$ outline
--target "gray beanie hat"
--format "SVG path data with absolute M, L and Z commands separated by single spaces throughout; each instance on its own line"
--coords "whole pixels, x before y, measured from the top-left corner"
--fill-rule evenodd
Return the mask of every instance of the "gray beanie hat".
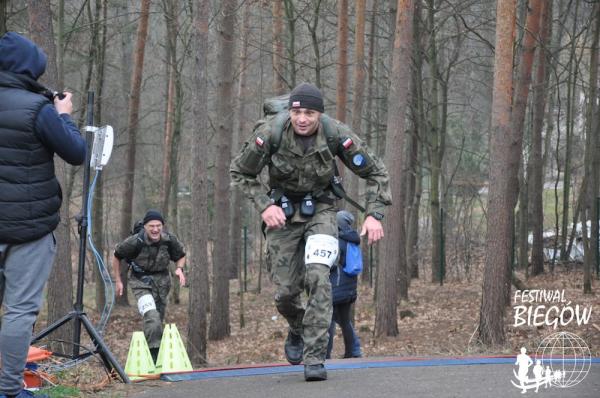
M 348 230 L 352 229 L 352 226 L 355 220 L 354 216 L 349 212 L 344 210 L 340 211 L 338 211 L 336 215 L 336 219 L 338 226 L 339 230 Z

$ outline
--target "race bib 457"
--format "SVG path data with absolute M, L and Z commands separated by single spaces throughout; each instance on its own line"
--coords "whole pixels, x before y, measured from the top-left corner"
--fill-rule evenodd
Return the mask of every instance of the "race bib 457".
M 316 234 L 308 237 L 305 248 L 305 264 L 317 263 L 326 265 L 330 267 L 334 264 L 337 259 L 339 250 L 338 241 L 334 236 L 323 234 Z

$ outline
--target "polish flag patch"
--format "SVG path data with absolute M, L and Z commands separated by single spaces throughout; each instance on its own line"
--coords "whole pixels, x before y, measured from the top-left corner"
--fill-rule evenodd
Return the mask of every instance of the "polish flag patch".
M 346 149 L 350 148 L 353 144 L 353 143 L 352 139 L 348 137 L 342 142 L 342 146 Z
M 257 146 L 262 147 L 263 147 L 264 144 L 264 140 L 260 137 L 256 137 L 256 138 L 255 142 Z
M 300 106 L 300 101 L 293 101 L 292 103 L 292 107 L 300 107 L 301 105 Z

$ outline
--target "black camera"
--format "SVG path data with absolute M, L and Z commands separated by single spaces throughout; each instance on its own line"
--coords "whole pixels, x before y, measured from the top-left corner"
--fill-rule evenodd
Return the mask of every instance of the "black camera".
M 49 101 L 53 102 L 56 97 L 60 100 L 64 99 L 67 95 L 63 92 L 59 92 L 51 89 L 45 88 L 39 93 L 46 97 Z

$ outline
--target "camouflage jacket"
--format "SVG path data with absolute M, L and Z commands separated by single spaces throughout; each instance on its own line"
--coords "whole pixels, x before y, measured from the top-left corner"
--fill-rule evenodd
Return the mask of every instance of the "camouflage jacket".
M 170 260 L 176 262 L 186 255 L 182 244 L 175 235 L 165 232 L 161 233 L 161 238 L 159 242 L 154 243 L 149 241 L 146 236 L 145 231 L 130 236 L 116 246 L 114 254 L 119 260 L 133 261 L 146 272 L 151 273 L 167 271 Z
M 230 167 L 232 185 L 239 187 L 254 204 L 259 213 L 264 211 L 272 202 L 268 194 L 270 188 L 280 188 L 287 193 L 305 193 L 328 189 L 335 172 L 332 153 L 329 149 L 322 124 L 320 125 L 314 143 L 305 153 L 302 145 L 294 138 L 295 134 L 291 125 L 283 133 L 279 149 L 271 155 L 270 142 L 271 126 L 268 122 L 256 127 L 252 138 L 245 142 L 239 153 L 233 160 Z M 384 165 L 348 127 L 335 119 L 331 119 L 335 133 L 340 137 L 337 155 L 350 170 L 360 177 L 367 180 L 366 197 L 367 201 L 366 212 L 376 211 L 384 214 L 384 207 L 391 204 L 388 173 Z M 263 186 L 257 177 L 265 166 L 269 166 L 269 188 Z

